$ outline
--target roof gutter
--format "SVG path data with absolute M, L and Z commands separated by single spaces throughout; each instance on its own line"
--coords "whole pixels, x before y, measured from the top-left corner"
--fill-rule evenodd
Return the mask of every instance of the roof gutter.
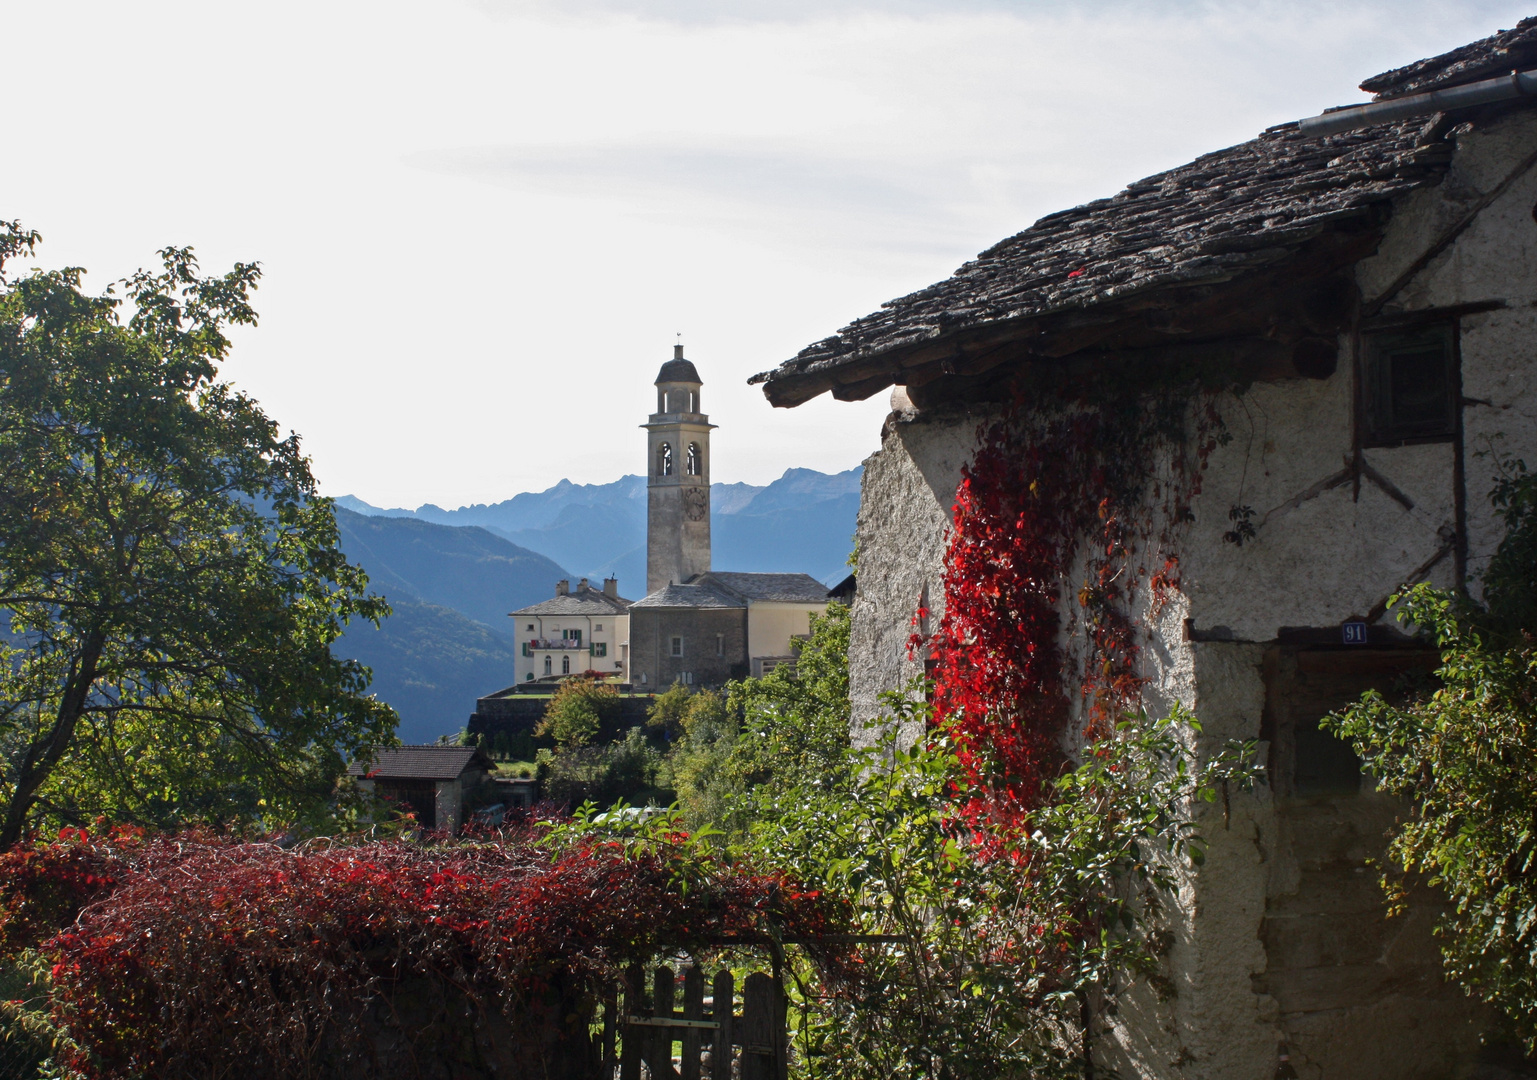
M 1305 136 L 1322 137 L 1364 127 L 1393 122 L 1411 117 L 1465 108 L 1537 95 L 1537 68 L 1473 83 L 1336 110 L 1299 121 L 1299 130 Z

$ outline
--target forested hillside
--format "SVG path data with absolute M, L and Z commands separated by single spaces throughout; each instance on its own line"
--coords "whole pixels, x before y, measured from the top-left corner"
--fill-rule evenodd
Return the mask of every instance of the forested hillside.
M 351 626 L 334 650 L 370 665 L 374 672 L 373 691 L 400 713 L 399 737 L 406 743 L 428 742 L 462 727 L 475 706 L 475 698 L 513 682 L 514 654 L 506 623 L 508 612 L 553 594 L 554 582 L 570 575 L 552 560 L 517 546 L 481 528 L 448 526 L 403 517 L 368 517 L 338 507 L 336 514 L 345 553 L 369 573 L 371 590 L 388 598 L 395 612 L 378 630 L 366 623 Z

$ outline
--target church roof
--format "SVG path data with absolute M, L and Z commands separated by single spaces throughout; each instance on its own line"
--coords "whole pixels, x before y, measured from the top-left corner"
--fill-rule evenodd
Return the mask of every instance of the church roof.
M 686 584 L 670 584 L 633 603 L 630 609 L 741 609 L 747 606 L 745 599 L 733 595 L 708 583 L 697 581 Z
M 511 616 L 534 615 L 546 616 L 563 615 L 585 616 L 626 613 L 632 602 L 621 597 L 611 597 L 597 589 L 588 589 L 554 597 L 512 612 Z
M 748 601 L 810 603 L 826 603 L 829 593 L 827 587 L 809 575 L 802 573 L 758 573 L 711 571 L 703 575 L 698 580 L 725 588 Z
M 668 361 L 663 365 L 656 380 L 656 384 L 671 382 L 680 382 L 702 384 L 702 381 L 691 361 L 679 357 Z
M 809 575 L 802 573 L 758 573 L 710 571 L 695 577 L 685 584 L 670 584 L 631 605 L 631 609 L 652 608 L 695 608 L 740 609 L 758 602 L 781 602 L 815 604 L 827 603 L 829 595 L 827 587 Z

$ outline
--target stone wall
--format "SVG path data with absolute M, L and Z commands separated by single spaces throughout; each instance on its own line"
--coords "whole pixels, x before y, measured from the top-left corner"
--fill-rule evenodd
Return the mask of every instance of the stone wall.
M 1371 864 L 1399 807 L 1366 789 L 1316 730 L 1317 719 L 1369 686 L 1387 689 L 1399 665 L 1424 666 L 1424 655 L 1373 656 L 1376 647 L 1344 656 L 1337 629 L 1344 621 L 1375 617 L 1379 641 L 1393 628 L 1381 605 L 1406 579 L 1456 582 L 1459 514 L 1465 523 L 1466 568 L 1474 578 L 1501 536 L 1487 501 L 1494 470 L 1490 447 L 1537 464 L 1537 232 L 1537 170 L 1520 178 L 1416 278 L 1391 307 L 1403 312 L 1498 302 L 1504 307 L 1460 314 L 1458 339 L 1464 404 L 1462 440 L 1365 449 L 1361 479 L 1338 482 L 1355 451 L 1356 343 L 1342 334 L 1335 372 L 1323 378 L 1260 382 L 1216 402 L 1233 439 L 1214 453 L 1191 522 L 1171 542 L 1181 564 L 1182 591 L 1152 624 L 1143 652 L 1147 708 L 1159 716 L 1176 700 L 1193 709 L 1205 726 L 1196 744 L 1211 753 L 1230 738 L 1263 740 L 1271 785 L 1198 812 L 1210 849 L 1204 867 L 1185 876 L 1172 921 L 1165 982 L 1139 985 L 1101 1032 L 1101 1056 L 1124 1076 L 1269 1080 L 1284 1043 L 1302 1080 L 1366 1080 L 1447 1076 L 1472 1061 L 1490 1017 L 1441 981 L 1432 928 L 1435 898 L 1417 895 L 1407 917 L 1387 921 Z M 924 605 L 930 630 L 942 613 L 942 561 L 955 490 L 987 412 L 916 412 L 899 389 L 877 453 L 866 461 L 859 524 L 859 592 L 852 609 L 851 680 L 856 731 L 878 716 L 877 696 L 922 671 L 922 657 L 908 659 L 906 645 Z M 1526 111 L 1464 138 L 1445 183 L 1401 200 L 1377 254 L 1356 268 L 1362 296 L 1374 298 L 1537 145 L 1537 117 Z M 1258 535 L 1240 548 L 1223 541 L 1232 506 L 1252 506 Z
M 747 675 L 747 613 L 745 608 L 693 609 L 636 608 L 631 611 L 630 669 L 634 687 L 654 692 L 664 691 L 687 672 L 693 686 L 719 686 L 732 679 Z M 684 650 L 681 658 L 671 655 L 671 639 L 674 635 L 683 637 Z

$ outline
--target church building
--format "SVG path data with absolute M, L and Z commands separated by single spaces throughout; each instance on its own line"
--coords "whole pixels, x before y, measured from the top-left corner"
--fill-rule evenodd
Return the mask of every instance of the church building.
M 760 675 L 795 659 L 790 642 L 809 633 L 811 615 L 824 612 L 829 590 L 809 574 L 711 571 L 709 418 L 701 411 L 701 378 L 679 344 L 656 378 L 657 410 L 644 426 L 648 436 L 648 491 L 647 596 L 629 605 L 629 674 L 636 689 L 664 690 L 674 683 L 714 687 L 734 678 Z

